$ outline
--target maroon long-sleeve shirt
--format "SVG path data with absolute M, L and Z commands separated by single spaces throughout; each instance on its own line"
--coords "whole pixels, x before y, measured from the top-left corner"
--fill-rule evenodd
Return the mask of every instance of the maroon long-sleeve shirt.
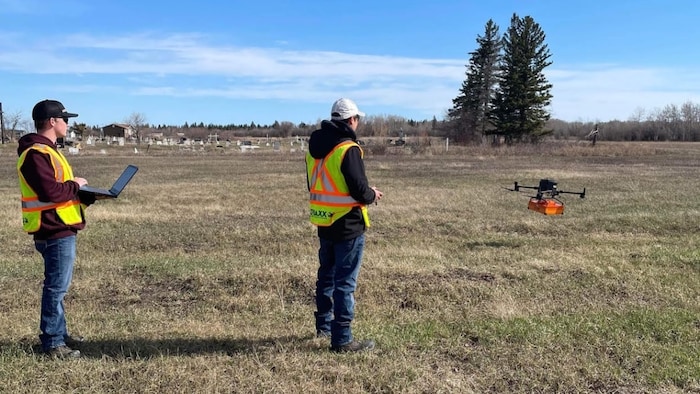
M 79 184 L 71 180 L 64 182 L 56 181 L 50 156 L 35 150 L 30 150 L 19 170 L 28 184 L 37 195 L 40 201 L 58 203 L 78 199 Z M 85 222 L 70 226 L 63 223 L 53 208 L 42 212 L 40 229 L 33 234 L 35 240 L 55 239 L 73 235 L 85 227 Z M 20 155 L 27 149 L 36 143 L 44 144 L 57 150 L 56 144 L 49 139 L 39 134 L 32 133 L 24 136 L 19 140 L 18 155 Z

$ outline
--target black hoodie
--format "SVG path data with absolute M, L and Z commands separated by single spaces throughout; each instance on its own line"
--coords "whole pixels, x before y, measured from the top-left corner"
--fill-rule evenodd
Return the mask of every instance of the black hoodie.
M 358 147 L 350 147 L 346 153 L 341 164 L 341 171 L 344 176 L 351 196 L 357 201 L 363 204 L 371 204 L 375 199 L 375 192 L 369 186 L 360 150 Z M 357 143 L 357 136 L 350 126 L 343 121 L 325 120 L 321 124 L 321 129 L 314 131 L 309 139 L 309 152 L 312 157 L 319 159 L 326 157 L 339 143 L 350 140 Z M 352 239 L 362 234 L 366 229 L 363 217 L 359 207 L 354 207 L 351 211 L 328 227 L 318 226 L 318 237 L 336 241 Z

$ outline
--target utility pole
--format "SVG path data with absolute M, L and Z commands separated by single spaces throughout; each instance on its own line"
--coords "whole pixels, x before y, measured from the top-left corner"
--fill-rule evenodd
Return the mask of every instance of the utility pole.
M 2 108 L 2 104 L 0 101 L 0 139 L 2 144 L 5 144 L 5 135 L 4 122 L 4 118 Z

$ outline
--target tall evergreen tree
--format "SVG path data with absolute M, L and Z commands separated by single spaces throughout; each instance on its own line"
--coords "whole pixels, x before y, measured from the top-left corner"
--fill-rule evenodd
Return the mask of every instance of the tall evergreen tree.
M 540 26 L 529 16 L 522 18 L 513 13 L 510 26 L 503 39 L 503 45 L 504 52 L 501 63 L 498 87 L 494 102 L 495 108 L 492 114 L 495 128 L 493 133 L 504 136 L 507 143 L 526 140 L 533 142 L 538 141 L 540 137 L 551 132 L 544 129 L 546 121 L 551 117 L 546 107 L 551 103 L 552 96 L 550 92 L 552 85 L 548 82 L 543 73 L 544 69 L 553 63 L 549 60 L 551 55 L 545 42 L 545 35 Z
M 477 36 L 476 41 L 478 45 L 477 49 L 470 53 L 470 58 L 466 73 L 466 78 L 460 90 L 460 95 L 453 99 L 453 108 L 448 111 L 456 139 L 463 142 L 476 139 L 479 134 L 484 135 L 491 129 L 489 118 L 492 110 L 492 101 L 494 97 L 498 71 L 497 69 L 502 45 L 498 27 L 491 19 L 486 23 L 484 36 Z

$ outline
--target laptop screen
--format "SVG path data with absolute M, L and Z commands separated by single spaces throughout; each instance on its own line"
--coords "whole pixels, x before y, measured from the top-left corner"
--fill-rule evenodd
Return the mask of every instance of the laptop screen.
M 110 191 L 111 192 L 116 195 L 120 194 L 123 189 L 127 185 L 139 168 L 133 165 L 128 165 L 119 178 L 115 182 Z

